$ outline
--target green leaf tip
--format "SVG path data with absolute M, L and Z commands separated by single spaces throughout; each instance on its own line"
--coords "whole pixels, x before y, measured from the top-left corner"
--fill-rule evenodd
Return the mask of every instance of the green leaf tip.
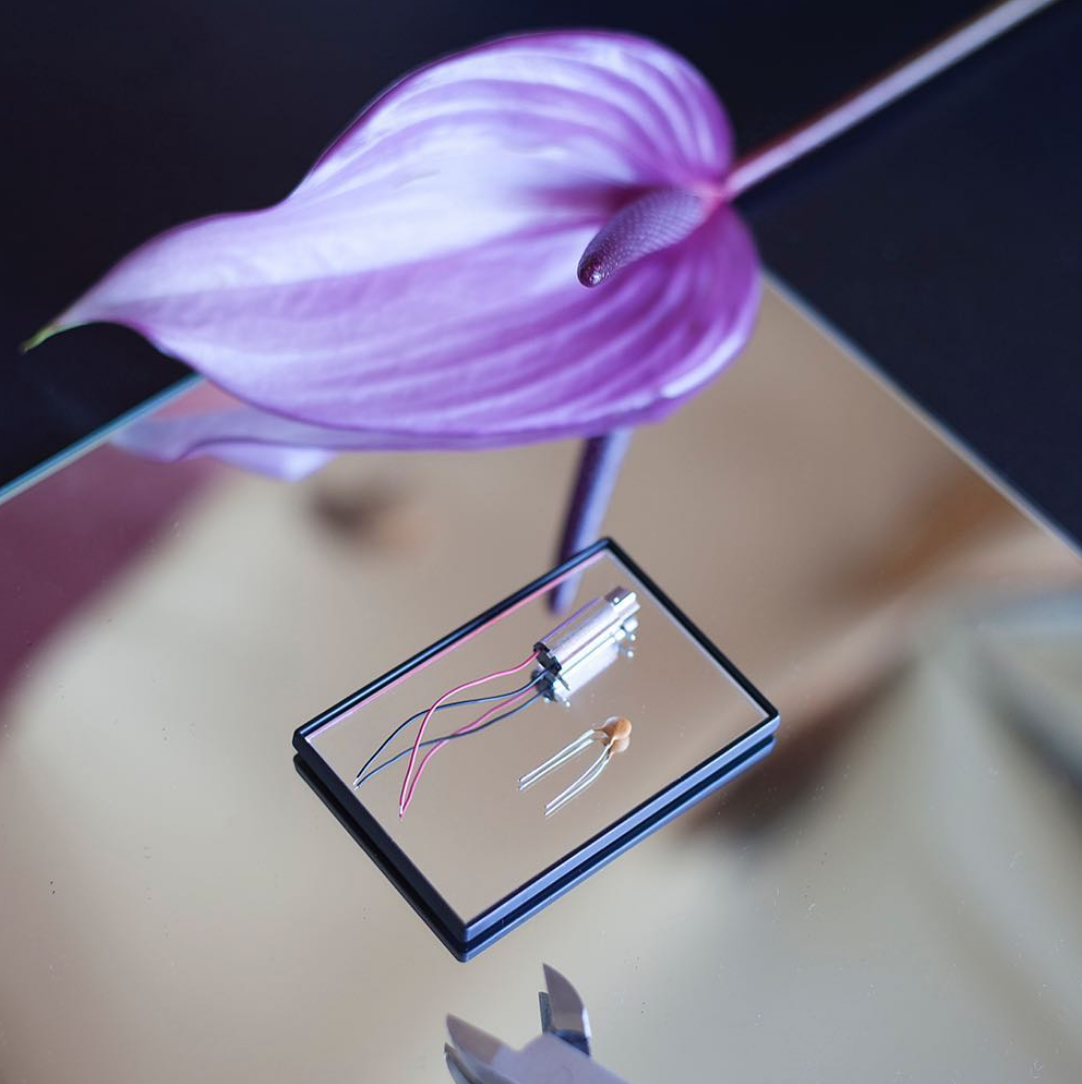
M 50 324 L 43 327 L 35 334 L 20 345 L 19 350 L 21 354 L 26 354 L 54 335 L 63 330 L 59 325 Z

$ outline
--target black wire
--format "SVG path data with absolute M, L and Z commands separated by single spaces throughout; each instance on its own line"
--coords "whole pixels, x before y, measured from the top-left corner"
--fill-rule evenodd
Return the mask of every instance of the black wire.
M 527 691 L 541 681 L 546 672 L 542 670 L 524 685 L 511 691 L 441 704 L 436 710 L 437 711 L 463 706 L 480 704 L 512 697 Z M 388 735 L 364 764 L 355 777 L 354 787 L 358 785 L 368 768 L 399 733 L 413 722 L 427 714 L 429 709 L 425 708 L 412 715 L 399 725 Z
M 423 741 L 418 748 L 430 746 L 441 742 L 470 736 L 477 734 L 523 710 L 544 696 L 538 692 L 521 704 L 499 715 L 478 727 L 472 730 L 461 733 L 453 733 Z M 392 757 L 370 771 L 366 774 L 362 771 L 354 785 L 356 787 L 412 752 L 412 746 L 403 749 Z

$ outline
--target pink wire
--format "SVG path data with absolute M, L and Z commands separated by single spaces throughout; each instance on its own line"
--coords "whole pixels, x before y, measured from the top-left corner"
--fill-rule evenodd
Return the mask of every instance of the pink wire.
M 412 668 L 374 694 L 364 705 L 369 705 L 395 688 L 401 683 L 411 679 L 415 673 L 429 666 L 475 637 L 491 629 L 498 622 L 505 619 L 542 595 L 555 591 L 557 587 L 572 578 L 576 578 L 600 560 L 604 554 L 599 553 L 594 555 L 581 564 L 570 569 L 543 586 L 538 588 L 503 611 L 489 622 L 474 629 L 444 649 L 418 665 L 416 670 Z M 347 720 L 359 709 L 358 705 L 341 714 L 324 725 L 319 732 L 321 734 Z
M 404 814 L 410 800 L 415 782 L 411 785 L 411 775 L 426 728 L 433 715 L 442 703 L 459 693 L 491 680 L 516 674 L 531 665 L 537 658 L 539 652 L 535 651 L 520 664 L 511 668 L 489 674 L 462 684 L 442 694 L 429 708 L 419 727 L 407 766 L 400 794 L 400 817 Z M 425 763 L 435 750 L 437 746 L 425 757 Z M 502 706 L 507 702 L 501 701 L 497 706 Z
M 455 737 L 476 729 L 483 725 L 487 720 L 497 712 L 502 711 L 531 694 L 537 695 L 530 689 L 499 702 L 485 712 L 476 720 L 459 728 L 431 748 L 419 764 L 417 771 L 411 783 L 402 808 L 402 814 L 408 809 L 413 797 L 415 789 L 430 759 Z

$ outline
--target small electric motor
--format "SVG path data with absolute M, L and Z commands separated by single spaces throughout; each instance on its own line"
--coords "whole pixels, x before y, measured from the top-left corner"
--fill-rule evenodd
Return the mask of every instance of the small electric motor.
M 629 653 L 639 624 L 637 616 L 640 606 L 635 592 L 619 586 L 603 596 L 591 600 L 535 644 L 538 662 L 544 675 L 541 687 L 547 696 L 567 703 L 574 693 L 606 669 L 622 655 Z

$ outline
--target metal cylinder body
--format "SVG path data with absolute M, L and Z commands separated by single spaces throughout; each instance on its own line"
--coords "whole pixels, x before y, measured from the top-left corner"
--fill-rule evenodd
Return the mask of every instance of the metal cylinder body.
M 640 608 L 636 593 L 618 586 L 604 596 L 590 601 L 535 644 L 539 664 L 548 673 L 551 692 L 563 700 L 568 699 L 575 689 L 580 688 L 618 658 L 638 627 L 637 614 Z

